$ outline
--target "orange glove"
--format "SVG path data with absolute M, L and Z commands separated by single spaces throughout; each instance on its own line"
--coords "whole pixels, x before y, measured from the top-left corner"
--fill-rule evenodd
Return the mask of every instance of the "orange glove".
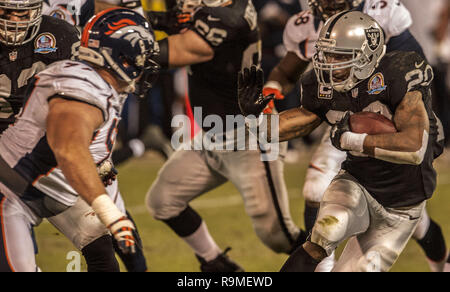
M 263 89 L 263 95 L 266 96 L 274 94 L 276 100 L 282 100 L 286 97 L 282 94 L 281 89 L 281 87 L 278 82 L 270 81 L 269 81 Z M 272 99 L 263 112 L 265 114 L 272 114 L 275 107 L 275 103 Z

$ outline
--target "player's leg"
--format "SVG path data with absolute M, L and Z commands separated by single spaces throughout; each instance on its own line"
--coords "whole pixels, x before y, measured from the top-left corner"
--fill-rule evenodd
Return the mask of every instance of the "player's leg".
M 370 227 L 366 232 L 351 239 L 337 263 L 334 270 L 338 272 L 385 272 L 389 271 L 398 258 L 410 239 L 419 221 L 426 204 L 425 202 L 416 206 L 408 208 L 385 208 L 379 204 L 376 200 L 366 193 L 368 204 L 370 211 Z
M 83 200 L 79 198 L 76 204 L 64 212 L 54 217 L 46 218 L 53 225 L 73 243 L 75 247 L 81 251 L 86 260 L 88 272 L 120 272 L 118 261 L 116 260 L 111 237 L 108 230 L 95 214 L 90 206 Z
M 413 237 L 423 249 L 426 255 L 428 263 L 432 272 L 443 272 L 446 262 L 449 257 L 448 252 L 445 241 L 442 231 L 441 227 L 434 221 L 429 217 L 428 213 L 425 209 L 424 212 L 418 225 L 413 235 Z
M 320 203 L 326 190 L 335 176 L 338 174 L 342 163 L 346 158 L 346 153 L 335 148 L 331 143 L 329 136 L 330 126 L 325 131 L 325 133 L 320 144 L 316 150 L 312 158 L 307 172 L 303 191 L 303 195 L 305 199 L 305 203 L 304 220 L 307 234 L 310 234 L 316 221 Z M 317 269 L 317 272 L 330 272 L 334 266 L 335 260 L 335 256 L 334 253 L 321 262 Z
M 288 194 L 286 185 L 284 179 L 284 163 L 281 158 L 270 162 L 265 162 L 261 160 L 261 153 L 258 151 L 240 151 L 238 152 L 225 152 L 220 154 L 221 160 L 225 166 L 226 175 L 237 188 L 243 197 L 247 214 L 251 217 L 254 229 L 257 235 L 263 243 L 274 251 L 280 253 L 290 253 L 293 249 L 300 235 L 300 230 L 294 223 L 290 214 Z M 287 144 L 283 143 L 281 152 L 285 152 Z M 304 232 L 302 241 L 306 240 L 306 236 Z
M 0 193 L 0 267 L 0 272 L 35 272 L 39 271 L 35 259 L 35 251 L 31 233 L 32 235 L 32 223 L 24 208 L 26 208 L 19 203 L 17 199 L 7 199 L 4 195 Z
M 310 241 L 307 242 L 293 253 L 280 271 L 287 272 L 315 271 L 319 263 L 325 258 L 333 253 L 338 245 L 348 238 L 364 232 L 369 228 L 370 216 L 365 195 L 363 189 L 354 178 L 343 170 L 333 181 L 325 193 L 320 208 L 317 221 L 314 226 Z
M 189 206 L 189 202 L 202 194 L 207 192 L 221 185 L 226 182 L 225 178 L 210 168 L 206 162 L 205 151 L 193 151 L 179 150 L 169 159 L 161 170 L 156 180 L 153 184 L 146 198 L 146 204 L 150 212 L 155 219 L 165 222 L 171 229 L 191 247 L 201 262 L 202 268 L 207 267 L 207 263 L 211 263 L 221 258 L 222 252 L 210 234 L 205 223 L 198 213 Z

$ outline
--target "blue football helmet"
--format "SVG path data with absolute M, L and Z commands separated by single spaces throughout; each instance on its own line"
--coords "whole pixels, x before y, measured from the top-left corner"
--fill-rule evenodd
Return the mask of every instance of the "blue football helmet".
M 154 32 L 150 24 L 145 18 L 135 11 L 123 8 L 112 8 L 101 12 L 92 18 L 88 23 L 83 31 L 79 55 L 79 59 L 110 70 L 121 80 L 126 81 L 129 85 L 126 91 L 130 93 L 135 91 L 136 81 L 145 73 L 151 72 L 156 74 L 161 67 L 151 59 L 160 53 L 158 44 L 155 40 Z

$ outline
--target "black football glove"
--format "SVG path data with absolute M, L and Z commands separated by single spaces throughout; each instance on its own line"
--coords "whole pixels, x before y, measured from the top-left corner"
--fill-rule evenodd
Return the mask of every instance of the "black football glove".
M 252 66 L 251 69 L 247 68 L 240 72 L 238 78 L 238 96 L 239 106 L 241 111 L 244 116 L 254 115 L 255 116 L 259 116 L 269 103 L 269 102 L 275 98 L 274 94 L 269 95 L 265 97 L 262 92 L 264 84 L 264 74 L 263 70 L 256 67 L 257 66 Z
M 333 145 L 333 146 L 342 151 L 347 151 L 344 149 L 342 149 L 341 143 L 341 139 L 342 135 L 346 132 L 351 132 L 350 123 L 349 125 L 350 116 L 350 112 L 347 112 L 341 121 L 337 122 L 332 128 L 330 133 L 331 141 Z

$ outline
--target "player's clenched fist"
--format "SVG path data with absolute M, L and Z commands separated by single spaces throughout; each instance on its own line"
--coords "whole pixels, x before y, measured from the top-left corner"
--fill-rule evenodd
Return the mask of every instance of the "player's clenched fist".
M 124 254 L 134 254 L 136 251 L 136 241 L 133 235 L 135 228 L 134 224 L 128 218 L 124 216 L 115 222 L 111 224 L 108 228 L 116 240 L 120 249 L 121 249 Z
M 276 97 L 273 94 L 266 96 L 263 95 L 262 91 L 264 83 L 264 75 L 263 71 L 255 66 L 252 66 L 251 69 L 246 68 L 239 73 L 238 82 L 238 94 L 239 106 L 242 114 L 246 116 L 250 115 L 259 116 L 266 107 L 270 101 Z
M 92 207 L 95 212 L 100 220 L 105 224 L 112 234 L 117 241 L 119 247 L 124 254 L 134 254 L 136 251 L 136 241 L 132 232 L 136 229 L 133 223 L 116 207 L 114 203 L 109 196 L 105 195 L 101 195 L 96 198 L 92 203 Z

